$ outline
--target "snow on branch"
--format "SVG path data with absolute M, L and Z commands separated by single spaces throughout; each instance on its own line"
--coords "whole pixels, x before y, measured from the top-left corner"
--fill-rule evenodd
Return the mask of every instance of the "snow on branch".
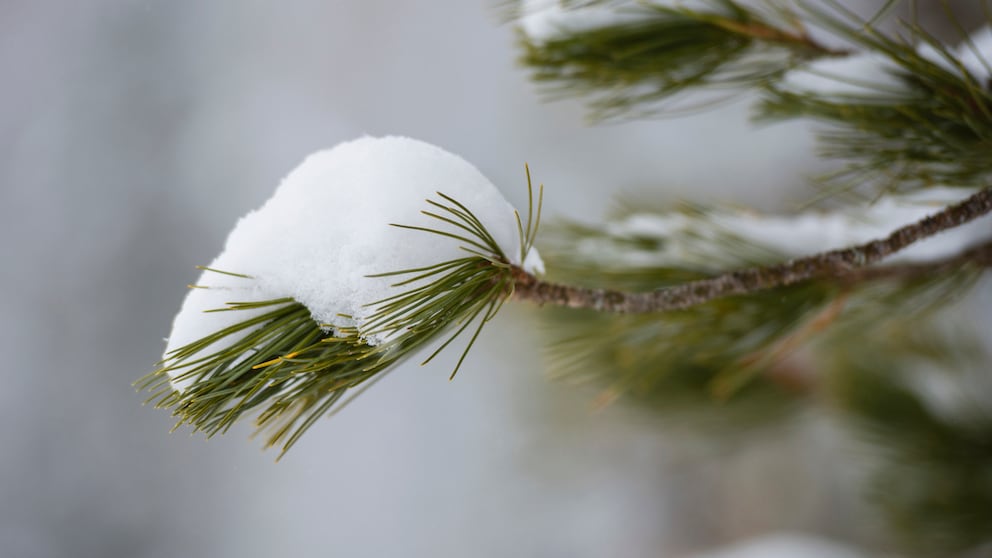
M 348 390 L 365 386 L 447 330 L 455 330 L 442 349 L 473 324 L 477 324 L 468 347 L 512 291 L 512 268 L 540 274 L 544 267 L 533 245 L 539 216 L 530 210 L 525 223 L 490 181 L 465 160 L 427 143 L 400 137 L 365 137 L 310 156 L 286 177 L 269 201 L 240 220 L 228 238 L 223 252 L 206 268 L 176 317 L 161 367 L 141 382 L 159 406 L 171 408 L 180 422 L 210 434 L 224 431 L 246 412 L 257 410 L 259 427 L 270 431 L 269 446 L 281 442 L 287 450 L 316 419 L 335 407 Z
M 632 293 L 605 289 L 576 287 L 543 281 L 523 271 L 518 271 L 514 296 L 518 299 L 573 308 L 587 308 L 605 312 L 626 313 L 651 313 L 685 309 L 727 296 L 748 294 L 791 285 L 816 278 L 843 278 L 882 261 L 918 242 L 969 223 L 992 212 L 992 189 L 982 189 L 962 201 L 894 230 L 883 237 L 845 248 L 837 248 L 771 265 L 737 269 L 701 279 L 647 292 Z M 781 221 L 760 222 L 725 218 L 734 228 L 724 230 L 761 244 L 784 247 L 794 251 L 798 247 L 794 240 L 805 238 L 812 245 L 835 246 L 837 239 L 860 234 L 842 225 L 846 218 L 807 216 L 792 220 L 791 227 L 783 227 Z M 970 230 L 959 230 L 957 241 L 945 242 L 940 246 L 931 245 L 929 250 L 918 250 L 918 260 L 957 256 L 958 252 L 992 239 L 988 221 Z M 890 205 L 882 212 L 898 219 L 905 216 Z M 797 237 L 793 239 L 779 235 L 789 235 L 794 228 Z

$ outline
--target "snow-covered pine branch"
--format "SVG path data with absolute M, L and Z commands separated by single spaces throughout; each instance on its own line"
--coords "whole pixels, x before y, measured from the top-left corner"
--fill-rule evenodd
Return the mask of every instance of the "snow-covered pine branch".
M 159 406 L 172 408 L 180 423 L 188 423 L 210 434 L 225 430 L 247 411 L 261 411 L 258 425 L 270 431 L 269 444 L 283 443 L 285 451 L 316 418 L 330 411 L 347 391 L 373 380 L 443 332 L 454 328 L 451 340 L 475 322 L 480 330 L 512 290 L 511 266 L 539 274 L 544 267 L 533 243 L 538 218 L 530 210 L 524 223 L 491 182 L 465 160 L 427 143 L 403 137 L 364 137 L 312 155 L 288 175 L 265 205 L 242 218 L 231 232 L 222 253 L 205 270 L 176 315 L 161 368 L 142 382 Z
M 751 294 L 815 279 L 833 278 L 842 281 L 881 261 L 939 261 L 955 257 L 972 247 L 992 241 L 989 219 L 980 219 L 992 211 L 992 189 L 983 189 L 936 212 L 923 201 L 954 198 L 950 189 L 884 200 L 869 211 L 829 215 L 813 213 L 796 217 L 758 219 L 744 215 L 727 213 L 707 216 L 694 222 L 677 213 L 667 218 L 633 215 L 627 225 L 655 230 L 653 235 L 643 231 L 639 238 L 654 238 L 654 245 L 664 247 L 650 257 L 662 261 L 669 259 L 669 265 L 698 271 L 719 269 L 712 276 L 639 293 L 629 293 L 599 288 L 586 288 L 546 282 L 520 274 L 515 294 L 518 299 L 575 308 L 592 308 L 602 311 L 624 313 L 650 313 L 685 309 L 727 296 Z M 721 268 L 713 263 L 726 259 L 727 245 L 735 242 L 769 253 L 787 254 L 791 259 L 765 266 Z M 681 249 L 687 236 L 692 238 L 695 250 Z M 615 232 L 620 227 L 615 223 L 610 229 Z M 938 233 L 945 233 L 941 238 L 931 238 Z M 581 261 L 582 253 L 575 253 L 576 259 Z M 697 262 L 709 260 L 701 266 Z
M 843 165 L 828 179 L 846 191 L 870 191 L 874 203 L 772 217 L 733 209 L 691 207 L 672 212 L 632 211 L 599 225 L 568 224 L 542 241 L 549 274 L 534 246 L 541 201 L 521 218 L 474 166 L 439 148 L 407 138 L 362 138 L 313 155 L 283 180 L 272 199 L 237 223 L 220 255 L 206 268 L 176 316 L 161 367 L 139 382 L 158 406 L 170 408 L 178 420 L 212 436 L 249 414 L 284 453 L 317 420 L 429 345 L 441 351 L 464 332 L 468 338 L 462 360 L 483 327 L 508 299 L 540 303 L 551 334 L 549 370 L 601 385 L 600 405 L 623 397 L 663 414 L 687 409 L 696 421 L 665 421 L 715 431 L 728 426 L 737 441 L 754 426 L 795 425 L 793 409 L 829 411 L 856 422 L 883 456 L 878 476 L 886 482 L 882 503 L 915 540 L 941 556 L 987 544 L 991 493 L 988 489 L 988 356 L 971 346 L 972 332 L 940 327 L 941 312 L 974 287 L 992 264 L 992 28 L 986 25 L 956 46 L 945 46 L 912 21 L 896 33 L 885 33 L 834 2 L 761 2 L 730 0 L 576 1 L 526 0 L 518 27 L 523 60 L 554 93 L 588 95 L 601 118 L 687 101 L 696 108 L 745 89 L 760 93 L 759 118 L 806 118 L 824 123 L 822 155 Z
M 549 339 L 549 366 L 556 377 L 581 380 L 604 389 L 596 401 L 604 404 L 620 398 L 641 403 L 666 416 L 679 410 L 694 418 L 687 423 L 708 432 L 718 426 L 736 436 L 751 426 L 784 424 L 798 397 L 813 396 L 834 362 L 872 349 L 872 343 L 886 343 L 891 350 L 878 358 L 912 360 L 895 348 L 900 344 L 885 337 L 895 330 L 921 337 L 932 335 L 933 317 L 952 307 L 954 301 L 967 294 L 992 264 L 992 197 L 987 189 L 973 194 L 960 189 L 944 188 L 881 198 L 872 206 L 825 212 L 813 210 L 794 215 L 763 215 L 735 208 L 685 206 L 677 210 L 651 212 L 636 202 L 601 225 L 569 223 L 545 231 L 541 248 L 548 264 L 548 279 L 518 286 L 515 296 L 552 306 L 542 313 Z M 879 252 L 863 250 L 879 239 L 913 238 L 891 233 L 928 222 L 950 227 L 868 266 Z M 964 224 L 952 214 L 979 193 L 985 213 Z M 748 282 L 752 277 L 775 284 L 766 290 Z M 780 281 L 791 273 L 807 276 L 801 281 Z M 821 265 L 842 253 L 840 266 Z M 876 341 L 866 341 L 865 330 L 875 331 Z
M 897 34 L 886 34 L 834 2 L 748 2 L 729 0 L 565 3 L 551 1 L 523 3 L 519 25 L 521 61 L 532 70 L 532 79 L 553 97 L 583 95 L 589 102 L 594 119 L 630 117 L 704 107 L 750 90 L 759 94 L 754 117 L 766 121 L 805 117 L 828 125 L 820 134 L 824 157 L 843 163 L 822 181 L 844 191 L 903 191 L 935 185 L 981 187 L 992 172 L 988 151 L 992 148 L 992 92 L 990 54 L 992 33 L 986 25 L 954 47 L 942 44 L 917 25 L 908 22 Z
M 780 77 L 782 73 L 808 60 L 847 55 L 847 50 L 832 48 L 812 36 L 788 6 L 769 7 L 771 3 L 724 0 L 669 0 L 614 2 L 564 2 L 557 0 L 531 0 L 522 2 L 518 24 L 523 63 L 532 69 L 532 78 L 553 96 L 582 94 L 589 99 L 594 119 L 609 119 L 629 115 L 634 111 L 667 112 L 704 107 L 733 97 L 745 89 L 759 87 Z
M 655 312 L 688 308 L 731 295 L 750 295 L 812 279 L 845 281 L 847 275 L 938 232 L 953 229 L 938 246 L 932 239 L 904 253 L 903 258 L 935 262 L 989 239 L 988 222 L 956 228 L 992 210 L 992 197 L 986 189 L 927 218 L 926 213 L 954 199 L 952 190 L 883 201 L 860 216 L 812 214 L 789 218 L 766 218 L 719 212 L 694 221 L 679 213 L 663 219 L 638 214 L 611 226 L 611 236 L 655 237 L 651 253 L 594 248 L 595 254 L 650 259 L 714 276 L 643 293 L 625 293 L 542 282 L 543 263 L 533 246 L 539 217 L 530 209 L 525 224 L 492 184 L 467 162 L 434 146 L 406 138 L 363 138 L 311 156 L 287 177 L 267 203 L 238 222 L 221 253 L 192 288 L 174 322 L 162 367 L 143 382 L 160 406 L 172 408 L 180 423 L 188 423 L 210 434 L 225 430 L 248 411 L 260 411 L 259 426 L 270 430 L 269 444 L 282 443 L 287 450 L 316 418 L 332 410 L 349 390 L 366 385 L 446 330 L 457 329 L 442 349 L 477 320 L 469 346 L 507 297 L 612 312 Z M 719 253 L 726 250 L 729 237 L 772 253 L 799 255 L 810 249 L 821 253 L 765 267 L 729 269 Z M 412 209 L 426 198 L 428 207 L 416 222 Z M 588 258 L 581 250 L 572 254 L 573 266 Z M 455 195 L 430 194 L 441 184 Z
M 936 176 L 948 179 L 946 188 L 880 200 L 868 210 L 771 218 L 715 210 L 663 216 L 634 215 L 587 235 L 597 258 L 580 244 L 565 250 L 552 272 L 571 272 L 577 284 L 544 282 L 542 260 L 533 247 L 541 205 L 523 221 L 495 187 L 469 163 L 439 148 L 409 138 L 362 138 L 312 155 L 284 180 L 270 200 L 237 223 L 220 255 L 206 268 L 176 316 L 161 367 L 141 382 L 158 405 L 172 409 L 179 421 L 211 434 L 223 431 L 245 414 L 254 412 L 270 443 L 288 449 L 315 420 L 340 405 L 346 393 L 363 388 L 445 332 L 453 333 L 438 351 L 469 330 L 468 348 L 507 298 L 606 312 L 655 313 L 709 307 L 710 302 L 735 296 L 758 315 L 782 306 L 768 305 L 768 297 L 796 295 L 804 306 L 781 313 L 753 344 L 734 341 L 731 362 L 794 343 L 794 328 L 814 308 L 832 317 L 839 290 L 883 279 L 896 290 L 921 276 L 956 277 L 961 269 L 988 266 L 989 220 L 978 220 L 992 209 L 986 146 L 992 136 L 992 95 L 988 88 L 989 66 L 981 55 L 992 39 L 987 28 L 955 50 L 928 43 L 910 46 L 872 33 L 850 39 L 866 49 L 861 54 L 824 47 L 795 19 L 728 0 L 694 3 L 649 3 L 611 18 L 612 3 L 566 11 L 552 6 L 524 17 L 525 46 L 533 56 L 562 55 L 560 61 L 530 60 L 573 86 L 592 75 L 609 78 L 590 85 L 637 89 L 646 75 L 654 85 L 643 99 L 667 97 L 692 87 L 717 84 L 765 87 L 764 116 L 804 116 L 827 120 L 842 130 L 827 138 L 856 163 L 855 171 L 884 167 L 911 189 Z M 679 337 L 654 334 L 654 318 L 634 324 L 635 337 L 659 348 Z M 816 21 L 840 34 L 855 32 L 851 22 L 806 6 Z M 636 50 L 635 60 L 611 55 L 620 41 L 652 40 L 656 50 Z M 635 292 L 606 288 L 617 278 L 635 277 Z M 681 343 L 690 351 L 706 319 L 683 328 L 695 332 Z M 718 59 L 700 62 L 695 53 L 712 48 Z M 589 46 L 611 56 L 586 58 Z M 907 179 L 907 171 L 923 168 L 929 173 Z M 646 269 L 633 263 L 640 258 L 654 263 Z M 633 235 L 633 246 L 616 239 Z M 916 165 L 900 167 L 901 156 Z M 603 282 L 581 285 L 591 276 Z

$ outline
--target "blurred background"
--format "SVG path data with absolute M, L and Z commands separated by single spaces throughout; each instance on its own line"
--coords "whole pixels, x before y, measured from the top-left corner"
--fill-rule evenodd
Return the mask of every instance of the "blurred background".
M 876 535 L 849 480 L 859 473 L 837 456 L 842 444 L 830 425 L 811 419 L 745 446 L 714 448 L 669 437 L 657 417 L 618 405 L 593 411 L 594 391 L 549 381 L 543 374 L 541 336 L 532 308 L 508 307 L 483 337 L 454 382 L 447 381 L 452 359 L 400 368 L 332 420 L 317 425 L 279 464 L 243 427 L 208 443 L 183 431 L 171 434 L 168 412 L 144 407 L 130 383 L 153 368 L 196 265 L 211 262 L 236 219 L 268 198 L 280 179 L 309 153 L 364 134 L 401 134 L 435 143 L 472 161 L 519 207 L 525 202 L 524 161 L 546 188 L 546 216 L 596 221 L 621 192 L 660 200 L 731 201 L 771 210 L 789 209 L 812 194 L 802 177 L 817 169 L 811 132 L 802 122 L 757 129 L 748 124 L 746 102 L 691 117 L 589 127 L 578 102 L 546 104 L 515 62 L 514 31 L 492 4 L 478 1 L 166 2 L 91 0 L 85 3 L 4 2 L 0 7 L 0 72 L 4 83 L 0 115 L 0 309 L 0 449 L 0 557 L 350 556 L 681 556 L 770 532 L 802 532 L 870 547 Z M 986 287 L 975 304 L 988 309 L 991 295 Z

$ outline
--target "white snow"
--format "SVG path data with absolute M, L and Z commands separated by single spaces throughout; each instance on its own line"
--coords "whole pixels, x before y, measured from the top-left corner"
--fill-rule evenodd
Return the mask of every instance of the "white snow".
M 974 193 L 974 190 L 955 188 L 930 188 L 904 195 L 884 197 L 861 210 L 829 213 L 810 212 L 794 216 L 758 217 L 744 214 L 720 216 L 717 220 L 720 226 L 758 244 L 762 244 L 792 257 L 847 247 L 885 237 L 896 229 L 918 221 Z M 951 256 L 967 248 L 992 239 L 992 220 L 986 217 L 918 242 L 886 259 L 886 262 L 925 262 Z
M 340 326 L 360 325 L 374 311 L 366 305 L 401 291 L 389 286 L 398 278 L 370 278 L 366 275 L 423 267 L 466 256 L 456 239 L 389 226 L 394 223 L 462 232 L 422 214 L 427 197 L 440 201 L 437 190 L 467 206 L 487 228 L 512 263 L 520 264 L 519 236 L 513 208 L 491 182 L 466 160 L 428 143 L 404 137 L 365 137 L 310 155 L 282 181 L 272 197 L 262 207 L 242 217 L 228 237 L 223 251 L 208 267 L 251 276 L 252 280 L 204 271 L 197 284 L 211 287 L 191 289 L 174 323 L 165 354 L 253 315 L 253 311 L 203 313 L 232 301 L 259 301 L 290 297 L 305 305 L 318 323 Z M 543 273 L 543 265 L 536 250 L 532 250 L 524 266 L 530 272 Z M 382 334 L 367 338 L 373 344 L 383 341 Z M 174 383 L 175 388 L 182 391 L 188 383 Z M 340 314 L 354 317 L 354 321 L 341 318 Z
M 811 211 L 792 216 L 761 215 L 744 211 L 719 210 L 702 218 L 676 213 L 665 215 L 638 213 L 608 225 L 606 229 L 613 236 L 623 238 L 650 238 L 662 241 L 658 250 L 624 251 L 620 254 L 604 254 L 605 243 L 592 238 L 579 248 L 581 254 L 595 261 L 612 261 L 621 265 L 636 267 L 675 265 L 688 265 L 704 269 L 720 270 L 726 257 L 724 244 L 717 239 L 732 236 L 744 240 L 748 245 L 765 248 L 784 258 L 794 258 L 830 250 L 845 248 L 885 237 L 899 227 L 913 223 L 973 194 L 974 190 L 955 188 L 928 188 L 911 194 L 885 197 L 864 208 L 839 212 Z M 986 216 L 916 243 L 886 259 L 885 262 L 924 262 L 951 256 L 982 242 L 992 240 L 992 217 Z
M 849 558 L 860 558 L 866 555 L 853 548 L 821 538 L 803 534 L 786 532 L 761 536 L 739 542 L 716 550 L 696 555 L 692 558 Z
M 951 54 L 955 56 L 960 63 L 960 67 L 949 60 L 930 44 L 924 43 L 919 46 L 918 51 L 921 56 L 949 71 L 958 75 L 962 67 L 983 85 L 992 77 L 992 25 L 986 25 L 973 33 L 955 49 L 951 49 Z
M 963 43 L 957 48 L 957 53 L 964 67 L 983 84 L 992 76 L 992 25 L 986 25 L 974 33 Z
M 899 67 L 888 58 L 878 53 L 869 52 L 840 57 L 831 57 L 821 58 L 787 73 L 781 85 L 786 90 L 801 94 L 808 93 L 831 96 L 886 97 L 907 95 L 906 84 L 898 77 Z
M 633 20 L 630 15 L 621 15 L 615 9 L 608 6 L 597 5 L 577 7 L 570 7 L 557 0 L 522 0 L 522 15 L 517 23 L 532 42 L 539 44 L 573 34 L 605 27 Z
M 563 2 L 559 0 L 521 0 L 521 16 L 518 22 L 520 27 L 532 42 L 540 44 L 574 34 L 612 26 L 643 21 L 651 6 L 656 6 L 713 10 L 714 4 L 700 0 L 669 0 L 630 5 L 620 5 L 605 3 L 596 3 L 584 5 L 580 2 Z
M 959 75 L 962 67 L 966 70 L 982 85 L 992 77 L 992 25 L 987 25 L 973 33 L 955 49 L 951 49 L 950 53 L 960 62 L 960 66 L 950 60 L 931 45 L 923 42 L 917 50 L 921 56 L 948 71 Z

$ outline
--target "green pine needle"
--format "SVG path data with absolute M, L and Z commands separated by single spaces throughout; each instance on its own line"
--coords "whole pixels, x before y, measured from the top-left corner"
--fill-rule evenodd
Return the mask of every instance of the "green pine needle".
M 814 389 L 818 359 L 809 355 L 831 355 L 849 345 L 872 349 L 858 337 L 863 331 L 903 323 L 925 323 L 929 312 L 947 305 L 956 294 L 967 292 L 985 268 L 967 265 L 918 277 L 893 277 L 852 284 L 831 280 L 809 281 L 782 288 L 719 299 L 684 310 L 652 314 L 621 315 L 553 307 L 543 313 L 549 338 L 549 365 L 556 376 L 598 386 L 603 391 L 597 401 L 603 404 L 618 399 L 639 403 L 668 417 L 678 415 L 677 423 L 710 433 L 740 434 L 750 428 L 788 424 L 782 417 Z M 727 270 L 782 261 L 787 256 L 721 229 L 703 210 L 687 208 L 682 213 L 698 223 L 661 236 L 630 236 L 608 226 L 597 228 L 573 224 L 559 227 L 543 246 L 542 254 L 555 274 L 550 280 L 641 292 L 710 276 Z M 895 359 L 898 348 L 879 353 Z
M 867 496 L 879 509 L 908 555 L 947 556 L 968 555 L 967 551 L 988 543 L 992 516 L 992 412 L 988 406 L 990 356 L 976 331 L 965 329 L 946 313 L 942 316 L 930 311 L 945 305 L 947 296 L 962 286 L 944 282 L 915 293 L 922 298 L 914 311 L 880 323 L 856 322 L 835 329 L 825 341 L 831 350 L 820 352 L 825 369 L 825 395 L 830 407 L 864 444 L 860 454 L 869 457 Z M 919 383 L 924 376 L 943 388 L 935 393 L 949 394 L 954 405 L 935 405 L 930 382 Z
M 839 161 L 841 168 L 820 178 L 830 193 L 848 191 L 877 193 L 912 190 L 935 184 L 968 187 L 985 186 L 992 171 L 992 84 L 969 73 L 956 54 L 914 21 L 904 23 L 896 33 L 883 33 L 877 26 L 899 2 L 889 0 L 867 21 L 834 0 L 795 2 L 792 13 L 784 2 L 762 7 L 746 6 L 732 0 L 713 0 L 702 10 L 633 3 L 602 3 L 622 15 L 637 15 L 604 26 L 563 32 L 543 41 L 520 34 L 521 62 L 531 70 L 533 79 L 554 97 L 582 95 L 589 99 L 595 119 L 683 112 L 686 108 L 703 108 L 754 87 L 765 94 L 756 108 L 756 119 L 768 121 L 805 117 L 829 124 L 821 136 L 822 156 Z M 782 83 L 787 72 L 818 58 L 850 55 L 854 52 L 830 49 L 812 40 L 799 18 L 844 38 L 864 51 L 887 57 L 906 86 L 902 92 L 883 91 L 845 95 L 791 90 Z M 951 69 L 922 55 L 919 46 L 928 45 Z M 960 23 L 949 13 L 967 45 L 969 40 Z
M 947 47 L 917 24 L 905 24 L 905 36 L 887 36 L 832 1 L 824 3 L 803 2 L 804 11 L 818 24 L 846 38 L 870 52 L 878 53 L 890 59 L 905 87 L 905 92 L 894 93 L 882 91 L 856 95 L 825 95 L 790 91 L 773 82 L 769 83 L 765 98 L 757 108 L 757 118 L 768 121 L 799 117 L 813 118 L 831 126 L 821 134 L 822 155 L 845 163 L 844 168 L 822 177 L 825 184 L 842 188 L 865 190 L 867 185 L 880 192 L 905 191 L 936 184 L 969 187 L 986 185 L 992 166 L 988 153 L 992 150 L 992 84 L 978 82 Z M 949 70 L 920 54 L 919 44 L 929 45 L 937 55 L 957 70 Z
M 637 14 L 636 18 L 592 29 L 565 33 L 547 40 L 535 40 L 521 33 L 519 43 L 523 52 L 519 61 L 532 70 L 532 78 L 546 87 L 547 92 L 556 97 L 581 94 L 589 97 L 594 119 L 608 119 L 631 113 L 636 108 L 650 112 L 671 108 L 659 104 L 680 98 L 680 94 L 695 88 L 720 89 L 720 97 L 732 97 L 731 89 L 759 86 L 801 62 L 814 57 L 835 54 L 812 41 L 793 15 L 783 8 L 761 9 L 746 6 L 731 0 L 712 0 L 706 10 L 662 6 L 646 3 L 614 7 L 618 14 Z M 701 103 L 698 96 L 691 101 L 690 109 L 712 104 L 713 96 Z
M 452 373 L 453 379 L 486 323 L 493 319 L 514 288 L 509 260 L 481 221 L 466 206 L 438 191 L 439 200 L 426 200 L 434 210 L 421 213 L 462 232 L 396 224 L 392 226 L 457 240 L 470 255 L 425 267 L 388 272 L 371 277 L 397 277 L 397 294 L 369 304 L 375 311 L 360 327 L 343 327 L 315 322 L 306 306 L 290 298 L 261 301 L 233 302 L 212 311 L 253 311 L 253 316 L 168 353 L 157 369 L 137 382 L 135 387 L 152 392 L 148 402 L 173 411 L 178 427 L 187 424 L 209 436 L 225 432 L 247 414 L 254 414 L 258 432 L 266 435 L 266 447 L 281 445 L 280 458 L 319 417 L 331 414 L 354 397 L 345 397 L 346 392 L 358 393 L 415 352 L 448 331 L 453 331 L 423 363 L 429 362 L 472 326 L 476 325 Z M 543 190 L 539 193 L 536 212 L 528 168 L 529 207 L 526 228 L 521 223 L 520 254 L 525 259 L 533 245 L 539 223 Z M 183 392 L 173 390 L 170 380 L 193 380 Z M 252 281 L 249 276 L 204 267 L 203 269 Z M 366 340 L 375 335 L 386 339 L 375 345 Z

